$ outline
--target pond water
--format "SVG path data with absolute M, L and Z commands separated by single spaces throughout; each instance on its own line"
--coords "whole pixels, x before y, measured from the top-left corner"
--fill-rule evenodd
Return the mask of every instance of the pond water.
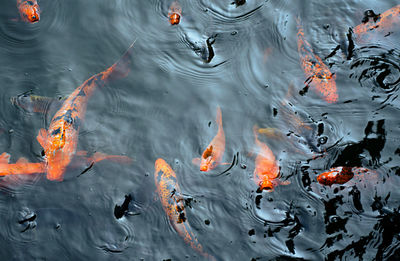
M 185 199 L 186 221 L 205 252 L 219 260 L 399 260 L 400 140 L 399 100 L 400 72 L 400 27 L 388 28 L 386 33 L 376 33 L 366 39 L 357 39 L 353 29 L 365 19 L 366 9 L 380 14 L 397 5 L 398 1 L 361 1 L 221 0 L 179 1 L 182 11 L 180 24 L 169 24 L 168 11 L 172 1 L 92 0 L 40 0 L 41 20 L 32 24 L 20 21 L 15 1 L 8 0 L 0 11 L 0 58 L 2 90 L 0 97 L 0 152 L 10 153 L 12 164 L 22 157 L 31 162 L 43 162 L 42 149 L 36 138 L 41 128 L 47 129 L 57 108 L 56 102 L 47 106 L 46 113 L 36 113 L 13 104 L 10 99 L 24 93 L 64 99 L 87 79 L 111 66 L 135 40 L 129 74 L 98 89 L 89 100 L 78 138 L 78 150 L 128 156 L 134 161 L 126 164 L 105 160 L 94 164 L 68 168 L 61 182 L 47 180 L 45 174 L 4 176 L 0 181 L 1 253 L 4 260 L 201 260 L 208 259 L 184 241 L 163 209 L 154 179 L 155 160 L 162 157 L 175 171 L 181 195 Z M 307 88 L 307 76 L 302 69 L 297 44 L 298 22 L 302 25 L 305 37 L 315 55 L 321 58 L 335 77 L 338 97 L 336 102 L 326 102 L 311 84 Z M 279 163 L 281 184 L 270 190 L 259 191 L 253 176 L 256 159 L 253 125 L 274 131 L 274 135 L 258 134 L 258 139 L 270 148 Z M 192 160 L 199 157 L 217 133 L 216 114 L 220 106 L 226 141 L 222 165 L 202 173 Z M 325 186 L 317 182 L 318 175 L 332 168 L 342 166 L 367 168 L 369 172 L 340 185 Z

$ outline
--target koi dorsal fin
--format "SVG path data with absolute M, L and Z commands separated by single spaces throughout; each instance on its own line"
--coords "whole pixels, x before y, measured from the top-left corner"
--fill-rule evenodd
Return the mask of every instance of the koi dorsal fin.
M 30 162 L 26 159 L 27 158 L 22 157 L 21 158 L 17 160 L 16 164 L 25 164 Z
M 47 139 L 47 132 L 46 130 L 42 128 L 42 130 L 41 128 L 37 137 L 37 140 L 42 147 L 45 148 L 46 143 Z
M 203 154 L 203 158 L 206 159 L 212 155 L 213 150 L 213 146 L 212 145 L 210 146 L 205 150 Z
M 8 164 L 10 160 L 10 154 L 9 154 L 5 152 L 3 152 L 0 156 L 0 164 Z

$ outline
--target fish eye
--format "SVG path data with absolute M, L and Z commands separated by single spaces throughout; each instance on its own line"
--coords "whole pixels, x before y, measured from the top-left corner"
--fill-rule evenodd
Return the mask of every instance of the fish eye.
M 27 4 L 32 5 L 33 5 L 35 4 L 31 1 L 27 1 Z
M 318 144 L 322 145 L 327 143 L 328 139 L 328 137 L 324 136 L 322 138 L 321 136 L 318 140 Z

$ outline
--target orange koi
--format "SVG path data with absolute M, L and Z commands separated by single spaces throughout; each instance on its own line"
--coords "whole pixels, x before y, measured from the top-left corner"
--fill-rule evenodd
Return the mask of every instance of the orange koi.
M 365 168 L 357 167 L 334 167 L 336 168 L 331 168 L 330 170 L 319 175 L 318 174 L 317 181 L 321 184 L 326 186 L 330 186 L 334 184 L 344 184 L 351 180 L 354 176 L 359 176 L 363 174 L 371 171 Z
M 280 184 L 285 185 L 289 184 L 291 182 L 287 181 L 283 182 L 279 180 L 280 170 L 278 164 L 274 155 L 270 148 L 266 144 L 259 141 L 258 136 L 259 131 L 257 126 L 253 126 L 253 131 L 255 139 L 255 143 L 257 147 L 257 155 L 255 161 L 255 168 L 253 176 L 256 183 L 259 187 L 260 192 L 265 189 L 272 191 L 274 187 Z
M 204 171 L 206 172 L 218 166 L 221 162 L 224 154 L 225 148 L 225 136 L 222 124 L 222 115 L 220 107 L 217 107 L 217 111 L 216 120 L 218 127 L 218 131 L 216 135 L 204 151 L 201 158 L 194 158 L 192 162 L 196 165 L 200 165 L 200 171 Z
M 400 5 L 398 5 L 381 14 L 374 16 L 373 19 L 365 19 L 362 24 L 360 24 L 353 28 L 353 32 L 354 32 L 358 40 L 361 40 L 363 36 L 368 36 L 368 34 L 374 31 L 386 34 L 395 28 L 399 28 L 400 24 Z
M 40 9 L 37 0 L 17 0 L 17 7 L 19 11 L 21 19 L 26 22 L 35 23 L 39 21 L 40 19 Z
M 306 82 L 321 95 L 325 101 L 329 103 L 333 103 L 337 102 L 338 98 L 337 90 L 335 81 L 336 77 L 330 70 L 327 65 L 324 64 L 321 58 L 314 54 L 311 46 L 305 38 L 304 31 L 299 19 L 297 19 L 297 29 L 298 27 L 297 40 L 298 50 L 302 67 L 305 74 L 307 78 Z
M 80 126 L 84 118 L 88 101 L 98 86 L 102 87 L 111 79 L 115 77 L 125 77 L 129 71 L 129 66 L 131 62 L 133 43 L 119 61 L 106 70 L 93 76 L 87 80 L 72 93 L 64 102 L 62 106 L 53 117 L 48 130 L 41 129 L 37 137 L 38 142 L 44 149 L 44 158 L 45 168 L 43 172 L 42 165 L 33 165 L 37 163 L 14 163 L 17 165 L 8 164 L 10 168 L 20 166 L 17 172 L 10 169 L 8 174 L 27 174 L 31 168 L 38 173 L 47 173 L 47 179 L 51 180 L 62 181 L 65 170 L 75 155 L 76 151 Z M 102 154 L 95 154 L 92 162 L 110 158 L 106 157 Z M 121 157 L 124 162 L 124 156 L 113 156 Z
M 162 158 L 158 158 L 155 162 L 155 171 L 154 176 L 158 194 L 164 210 L 168 216 L 171 223 L 174 228 L 183 239 L 188 244 L 195 250 L 205 257 L 215 261 L 214 257 L 204 252 L 202 245 L 198 241 L 194 234 L 192 229 L 187 221 L 186 216 L 185 206 L 182 198 L 179 198 L 180 190 L 175 173 L 168 163 L 165 162 Z
M 174 1 L 170 6 L 168 14 L 169 20 L 171 24 L 171 25 L 175 25 L 179 24 L 182 12 L 182 9 L 180 5 L 177 1 Z

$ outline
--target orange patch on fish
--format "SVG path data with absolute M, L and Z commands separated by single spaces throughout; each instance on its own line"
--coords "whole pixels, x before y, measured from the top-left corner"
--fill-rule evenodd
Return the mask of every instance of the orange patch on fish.
M 398 30 L 400 26 L 400 5 L 398 5 L 378 15 L 375 19 L 371 18 L 367 22 L 360 24 L 353 28 L 353 31 L 356 36 L 358 41 L 360 41 L 366 38 L 365 40 L 372 36 L 372 33 L 377 32 L 387 34 L 391 32 L 391 30 L 396 29 Z
M 272 191 L 278 184 L 286 185 L 291 183 L 287 181 L 283 182 L 279 180 L 280 170 L 278 164 L 274 155 L 270 148 L 264 143 L 258 140 L 258 136 L 259 130 L 257 126 L 253 126 L 253 133 L 254 135 L 257 154 L 255 161 L 255 168 L 253 176 L 255 183 L 259 186 L 259 190 L 264 190 L 264 189 Z
M 204 252 L 202 245 L 198 241 L 192 229 L 187 221 L 185 207 L 175 172 L 166 161 L 160 158 L 155 161 L 155 171 L 154 175 L 157 192 L 163 207 L 173 227 L 184 240 L 188 244 L 194 249 L 202 255 L 212 260 L 216 260 L 214 257 Z
M 222 115 L 220 107 L 217 107 L 216 122 L 218 126 L 218 130 L 216 135 L 204 151 L 200 159 L 196 158 L 192 160 L 193 164 L 200 165 L 200 171 L 206 172 L 218 166 L 221 162 L 224 154 L 225 148 L 225 136 L 222 123 Z
M 372 171 L 368 169 L 359 167 L 334 167 L 336 168 L 332 168 L 328 171 L 321 174 L 317 176 L 317 181 L 321 184 L 326 186 L 330 186 L 336 184 L 344 184 L 351 180 L 355 176 L 360 176 L 367 173 L 372 173 Z M 375 171 L 374 174 L 376 174 Z
M 171 25 L 175 25 L 179 24 L 182 12 L 182 9 L 180 5 L 177 1 L 174 1 L 170 6 L 168 13 L 169 20 Z
M 21 19 L 26 22 L 34 23 L 39 21 L 40 19 L 40 9 L 37 0 L 17 0 L 17 7 L 19 11 Z
M 307 78 L 306 82 L 307 82 L 309 86 L 322 96 L 325 101 L 329 103 L 333 103 L 337 102 L 338 98 L 337 90 L 335 81 L 336 77 L 330 70 L 327 65 L 324 64 L 321 58 L 314 54 L 311 46 L 305 38 L 304 31 L 299 19 L 297 19 L 297 28 L 298 26 L 297 40 L 298 50 L 300 58 L 301 66 Z

